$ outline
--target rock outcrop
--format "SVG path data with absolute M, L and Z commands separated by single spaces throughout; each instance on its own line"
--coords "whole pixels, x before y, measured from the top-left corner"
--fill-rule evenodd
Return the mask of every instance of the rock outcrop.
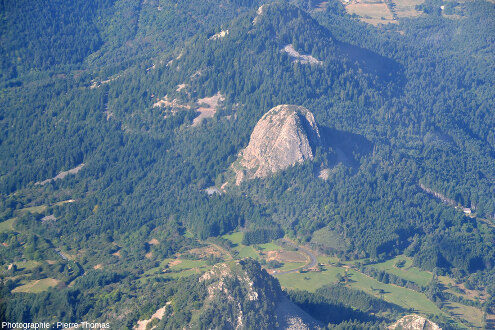
M 442 330 L 438 325 L 423 317 L 419 315 L 414 314 L 405 316 L 392 325 L 387 328 L 393 330 Z
M 286 330 L 323 329 L 323 325 L 314 319 L 291 301 L 284 295 L 279 283 L 264 270 L 256 261 L 245 259 L 234 263 L 224 263 L 215 265 L 211 270 L 205 273 L 199 278 L 199 282 L 207 284 L 206 289 L 208 294 L 202 305 L 206 307 L 201 311 L 208 315 L 223 313 L 222 317 L 226 320 L 226 328 L 239 329 L 259 327 L 261 329 L 282 329 Z M 262 320 L 268 316 L 269 320 Z
M 255 178 L 261 178 L 299 163 L 313 159 L 314 155 L 315 149 L 320 143 L 320 134 L 312 113 L 307 109 L 301 106 L 289 105 L 280 105 L 273 108 L 262 117 L 257 124 L 252 132 L 248 146 L 239 153 L 238 160 L 233 164 L 233 168 L 236 175 L 236 184 L 240 184 L 243 180 Z

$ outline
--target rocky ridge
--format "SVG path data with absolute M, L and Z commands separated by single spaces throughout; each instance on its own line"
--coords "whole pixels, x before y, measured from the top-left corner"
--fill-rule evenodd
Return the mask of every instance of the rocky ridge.
M 294 330 L 311 329 L 322 329 L 321 324 L 288 299 L 282 291 L 278 282 L 264 270 L 260 266 L 256 261 L 246 259 L 233 263 L 224 263 L 215 265 L 211 270 L 205 273 L 199 278 L 199 282 L 206 284 L 207 297 L 203 303 L 211 313 L 221 310 L 230 312 L 223 316 L 229 329 L 244 329 L 256 324 L 263 328 L 262 324 L 274 329 L 290 329 Z M 269 324 L 263 323 L 263 315 L 269 316 Z
M 392 325 L 388 327 L 388 329 L 395 330 L 442 330 L 438 325 L 432 322 L 424 317 L 414 314 L 410 314 L 412 315 L 407 315 L 398 320 L 397 322 Z
M 236 178 L 236 185 L 247 179 L 262 178 L 279 171 L 307 160 L 312 160 L 314 157 L 315 148 L 321 144 L 319 130 L 312 113 L 307 109 L 301 106 L 291 105 L 280 105 L 273 108 L 264 115 L 257 123 L 251 135 L 248 146 L 239 153 L 238 160 L 232 165 Z

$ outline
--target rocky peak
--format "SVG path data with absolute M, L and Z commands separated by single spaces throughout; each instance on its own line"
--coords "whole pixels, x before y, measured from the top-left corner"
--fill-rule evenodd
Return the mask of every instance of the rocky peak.
M 434 323 L 422 316 L 414 314 L 409 315 L 405 316 L 392 325 L 388 327 L 388 329 L 395 330 L 442 330 L 438 325 Z
M 265 177 L 271 174 L 303 162 L 308 159 L 313 160 L 315 149 L 320 143 L 320 134 L 313 115 L 309 110 L 301 106 L 289 105 L 280 105 L 273 108 L 264 115 L 257 123 L 251 135 L 249 145 L 240 152 L 238 160 L 233 166 L 236 176 L 236 183 L 240 184 L 243 180 L 252 178 Z

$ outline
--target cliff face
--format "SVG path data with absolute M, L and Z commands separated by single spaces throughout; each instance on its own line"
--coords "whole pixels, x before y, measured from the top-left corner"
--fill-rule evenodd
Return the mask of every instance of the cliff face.
M 285 169 L 298 163 L 301 163 L 308 159 L 313 159 L 315 149 L 320 143 L 320 134 L 312 113 L 302 106 L 288 105 L 280 105 L 273 108 L 262 117 L 257 124 L 252 132 L 248 146 L 240 152 L 238 162 L 232 166 L 236 174 L 236 184 L 240 184 L 243 180 L 267 176 L 278 171 Z

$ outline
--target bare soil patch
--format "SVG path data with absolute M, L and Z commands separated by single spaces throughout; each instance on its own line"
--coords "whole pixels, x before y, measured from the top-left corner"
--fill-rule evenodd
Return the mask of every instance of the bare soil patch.
M 99 81 L 93 80 L 92 82 L 92 86 L 91 84 L 90 89 L 98 88 L 102 86 L 103 85 L 107 84 L 121 77 L 121 74 L 120 74 L 116 76 L 108 79 L 107 80 Z
M 167 302 L 166 305 L 159 309 L 147 320 L 139 320 L 137 326 L 134 327 L 135 330 L 146 330 L 147 328 L 148 323 L 149 323 L 155 318 L 159 319 L 160 321 L 163 317 L 166 309 L 166 306 L 170 304 L 170 302 Z
M 267 261 L 274 260 L 281 262 L 306 262 L 308 259 L 305 254 L 295 251 L 287 251 L 281 250 L 283 251 L 268 251 L 267 256 Z
M 161 108 L 165 108 L 163 118 L 165 119 L 178 113 L 178 111 L 191 109 L 191 105 L 185 105 L 180 103 L 180 101 L 176 99 L 170 100 L 167 95 L 164 98 L 154 103 L 153 106 L 154 108 L 158 107 Z M 179 91 L 187 85 L 183 84 L 179 85 L 177 91 Z
M 229 32 L 228 30 L 225 30 L 215 34 L 208 39 L 209 40 L 216 40 L 222 38 L 224 38 L 227 34 L 228 36 Z
M 179 92 L 184 89 L 189 85 L 186 84 L 179 84 L 177 87 L 176 91 Z
M 153 104 L 153 107 L 170 107 L 176 109 L 190 109 L 191 107 L 192 106 L 186 105 L 180 104 L 180 103 L 177 99 L 169 100 L 168 95 L 167 95 L 162 99 Z
M 158 240 L 155 238 L 151 239 L 149 242 L 148 240 L 148 244 L 153 245 L 158 245 L 160 244 Z
M 193 120 L 192 126 L 196 126 L 200 124 L 204 119 L 208 118 L 212 118 L 215 114 L 218 108 L 220 102 L 224 101 L 224 96 L 219 92 L 213 96 L 200 99 L 196 102 L 201 106 L 196 110 L 201 114 Z
M 83 163 L 74 168 L 66 171 L 63 171 L 58 174 L 54 177 L 50 179 L 44 180 L 45 181 L 35 183 L 35 185 L 44 185 L 52 181 L 54 181 L 65 178 L 67 175 L 72 174 L 76 174 L 86 165 Z
M 310 55 L 305 55 L 300 53 L 296 50 L 294 48 L 292 44 L 291 44 L 284 46 L 283 51 L 285 52 L 295 59 L 295 62 L 298 62 L 302 64 L 312 64 L 323 65 L 322 61 L 319 60 Z
M 171 267 L 175 266 L 183 262 L 181 261 L 183 260 L 177 259 L 174 260 L 168 263 L 168 266 Z
M 93 269 L 98 270 L 98 269 L 102 269 L 103 267 L 103 265 L 102 264 L 98 264 L 94 266 Z
M 330 173 L 330 169 L 326 168 L 321 170 L 318 177 L 323 180 L 328 180 Z

